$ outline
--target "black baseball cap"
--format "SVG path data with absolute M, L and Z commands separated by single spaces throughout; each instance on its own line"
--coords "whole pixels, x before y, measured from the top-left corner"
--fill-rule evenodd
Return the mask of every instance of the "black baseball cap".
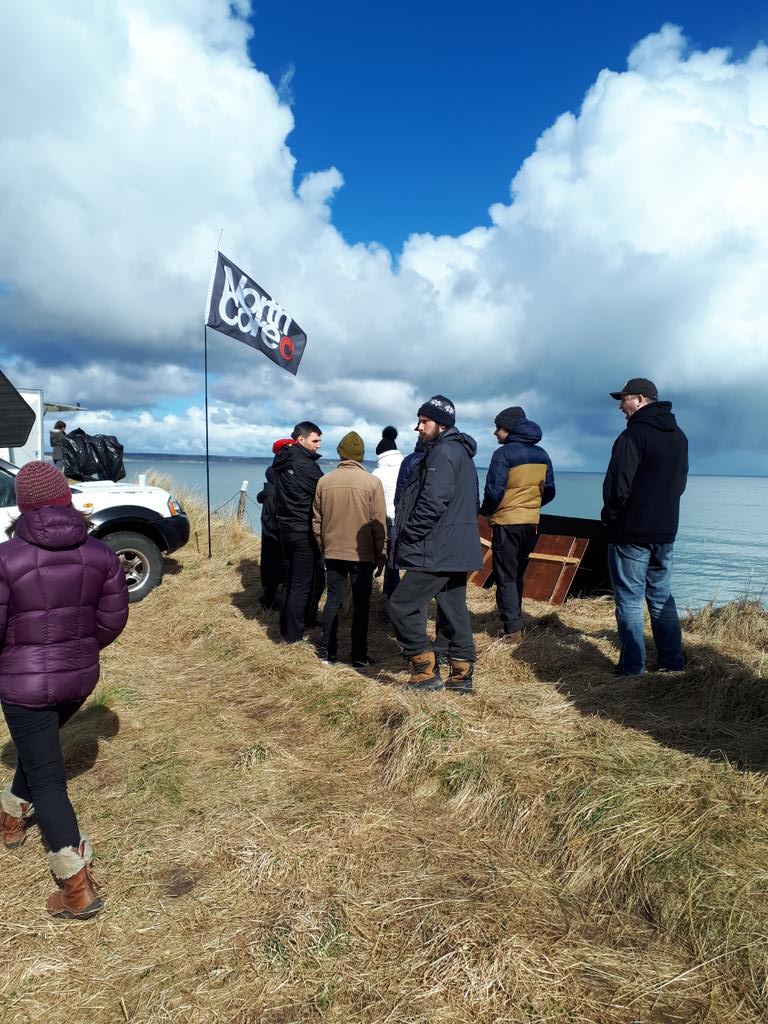
M 655 384 L 648 379 L 642 378 L 632 378 L 626 382 L 624 386 L 618 391 L 610 392 L 610 397 L 616 400 L 620 400 L 624 395 L 640 395 L 647 398 L 652 401 L 658 401 L 658 392 Z

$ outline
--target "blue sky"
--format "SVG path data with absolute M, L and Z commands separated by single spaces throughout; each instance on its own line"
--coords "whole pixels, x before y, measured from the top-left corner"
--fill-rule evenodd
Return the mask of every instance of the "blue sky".
M 334 222 L 351 242 L 378 240 L 396 253 L 411 232 L 459 234 L 488 221 L 488 206 L 508 198 L 511 175 L 531 152 L 542 130 L 566 110 L 576 110 L 601 68 L 622 69 L 634 44 L 669 21 L 682 26 L 694 47 L 730 47 L 741 58 L 761 39 L 768 39 L 768 3 L 706 0 L 556 2 L 520 3 L 483 0 L 472 4 L 431 0 L 369 4 L 340 0 L 329 7 L 315 3 L 279 3 L 262 0 L 249 18 L 255 31 L 249 48 L 256 64 L 268 73 L 276 86 L 287 79 L 297 126 L 288 141 L 297 160 L 297 179 L 310 170 L 333 165 L 341 168 L 346 184 L 334 202 Z
M 0 189 L 0 366 L 12 381 L 86 408 L 71 425 L 119 435 L 128 450 L 199 453 L 204 443 L 201 312 L 220 230 L 222 251 L 288 308 L 310 337 L 300 372 L 294 379 L 242 344 L 217 334 L 209 338 L 211 450 L 219 454 L 260 455 L 304 417 L 322 424 L 330 451 L 342 433 L 356 428 L 372 449 L 388 421 L 400 428 L 407 448 L 416 408 L 432 393 L 448 394 L 488 460 L 494 414 L 506 405 L 524 405 L 560 469 L 601 469 L 622 421 L 606 394 L 632 376 L 650 376 L 672 402 L 690 438 L 695 471 L 768 474 L 768 431 L 762 391 L 768 367 L 768 50 L 768 3 L 413 3 L 322 5 L 251 0 L 71 0 L 43 7 L 34 20 L 18 5 L 0 6 Z

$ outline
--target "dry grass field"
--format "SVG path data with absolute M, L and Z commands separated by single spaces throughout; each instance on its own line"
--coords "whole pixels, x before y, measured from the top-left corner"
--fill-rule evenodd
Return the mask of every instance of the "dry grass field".
M 478 653 L 475 697 L 403 694 L 397 685 L 407 677 L 378 596 L 373 613 L 371 651 L 378 664 L 362 675 L 345 665 L 322 666 L 310 645 L 277 645 L 276 616 L 258 608 L 258 540 L 233 523 L 216 525 L 212 561 L 197 553 L 195 540 L 172 562 L 162 586 L 132 611 L 127 631 L 104 655 L 102 680 L 92 700 L 64 731 L 71 795 L 96 854 L 106 910 L 89 923 L 52 921 L 42 909 L 51 884 L 36 832 L 18 853 L 2 852 L 3 912 L 0 921 L 0 1021 L 4 1024 L 93 1024 L 361 1022 L 368 1024 L 465 1024 L 486 1022 L 763 1024 L 768 1016 L 768 723 L 765 679 L 768 615 L 746 602 L 687 617 L 684 636 L 691 663 L 684 673 L 615 680 L 616 639 L 610 601 L 572 601 L 559 611 L 532 605 L 526 639 L 516 653 L 499 645 L 491 594 L 471 594 Z M 11 772 L 15 757 L 3 726 L 0 778 Z M 195 508 L 200 551 L 205 529 Z

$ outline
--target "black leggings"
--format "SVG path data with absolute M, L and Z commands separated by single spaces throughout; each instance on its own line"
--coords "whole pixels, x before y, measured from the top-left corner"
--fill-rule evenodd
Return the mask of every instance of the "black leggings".
M 77 847 L 80 842 L 80 833 L 74 810 L 68 796 L 65 771 L 59 731 L 83 704 L 83 700 L 41 708 L 29 708 L 2 702 L 2 710 L 17 751 L 18 765 L 11 787 L 12 794 L 24 801 L 33 803 L 36 820 L 50 850 L 54 852 L 67 847 Z

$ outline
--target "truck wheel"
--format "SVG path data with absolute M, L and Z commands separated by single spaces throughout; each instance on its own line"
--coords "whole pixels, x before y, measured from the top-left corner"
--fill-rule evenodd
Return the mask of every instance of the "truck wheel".
M 130 603 L 141 601 L 159 582 L 163 572 L 163 555 L 154 542 L 142 534 L 127 531 L 111 533 L 100 539 L 118 555 L 125 574 Z

